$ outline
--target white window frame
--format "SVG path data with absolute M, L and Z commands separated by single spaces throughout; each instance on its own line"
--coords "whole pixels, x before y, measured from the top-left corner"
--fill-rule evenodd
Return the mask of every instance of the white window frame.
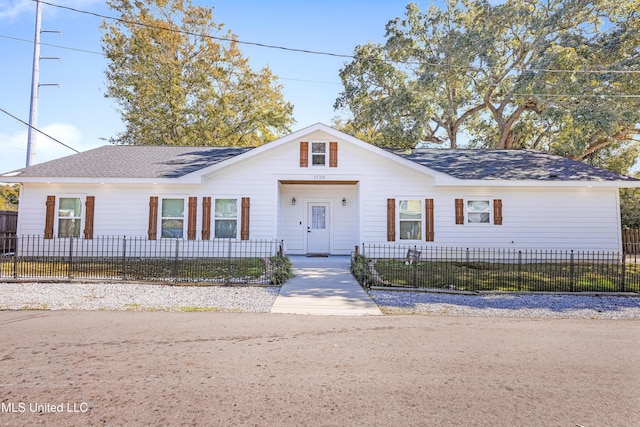
M 172 195 L 168 195 L 164 196 L 160 196 L 159 199 L 158 213 L 159 217 L 158 232 L 159 237 L 164 239 L 171 238 L 184 239 L 186 235 L 188 204 L 187 202 L 188 198 L 184 196 Z M 164 200 L 183 200 L 183 217 L 163 217 L 163 208 Z M 182 236 L 178 237 L 174 236 L 163 236 L 163 221 L 164 219 L 172 220 L 170 219 L 182 220 Z
M 329 163 L 329 154 L 330 150 L 329 146 L 330 144 L 328 140 L 313 140 L 309 142 L 308 154 L 309 166 L 316 168 L 324 168 L 328 167 Z M 313 157 L 314 156 L 313 149 L 314 144 L 320 144 L 320 143 L 325 145 L 324 160 L 324 164 L 313 164 Z
M 424 198 L 420 197 L 410 196 L 412 197 L 396 197 L 396 219 L 395 217 L 396 225 L 396 241 L 409 242 L 422 242 L 424 238 L 425 234 L 425 213 Z M 404 201 L 414 201 L 419 203 L 420 207 L 420 234 L 417 239 L 403 239 L 400 224 L 401 226 L 401 222 L 410 221 L 417 221 L 414 219 L 400 219 L 401 211 L 401 203 Z
M 72 194 L 63 194 L 61 195 L 56 195 L 55 217 L 54 222 L 54 235 L 60 238 L 78 238 L 82 237 L 84 222 L 85 207 L 86 199 L 86 195 Z M 60 217 L 60 204 L 63 199 L 80 199 L 80 217 Z M 80 225 L 78 233 L 78 236 L 60 236 L 60 220 L 65 220 L 68 219 L 77 219 L 80 221 Z
M 233 196 L 220 196 L 216 197 L 211 197 L 212 201 L 211 212 L 212 217 L 211 220 L 211 231 L 212 239 L 239 239 L 240 230 L 241 224 L 241 214 L 242 216 L 241 207 L 241 197 Z M 236 223 L 236 232 L 234 237 L 216 237 L 216 220 L 230 220 L 234 218 L 216 218 L 216 202 L 219 200 L 236 200 L 236 215 L 235 219 Z
M 465 225 L 473 226 L 477 226 L 484 227 L 493 225 L 494 218 L 493 217 L 493 207 L 494 199 L 489 197 L 469 197 L 464 199 L 464 215 Z M 489 218 L 488 222 L 469 222 L 469 214 L 476 213 L 485 213 L 483 212 L 470 212 L 468 208 L 468 203 L 473 201 L 479 201 L 488 202 L 488 210 Z

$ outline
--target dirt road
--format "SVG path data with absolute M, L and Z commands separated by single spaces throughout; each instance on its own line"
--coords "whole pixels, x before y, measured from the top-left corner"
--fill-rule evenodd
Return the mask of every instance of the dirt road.
M 394 316 L 370 317 L 306 316 L 242 313 L 84 312 L 0 312 L 0 425 L 193 425 L 424 426 L 486 425 L 523 426 L 640 426 L 640 321 L 547 319 L 543 320 L 433 316 Z

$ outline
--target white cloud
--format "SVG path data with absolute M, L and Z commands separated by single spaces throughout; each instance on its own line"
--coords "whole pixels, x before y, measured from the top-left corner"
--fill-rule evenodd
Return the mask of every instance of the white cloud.
M 0 147 L 2 147 L 2 156 L 0 156 L 0 173 L 20 168 L 25 166 L 26 158 L 26 151 L 27 131 L 23 132 L 18 132 L 12 135 L 0 133 Z
M 9 0 L 8 3 L 0 4 L 0 20 L 10 20 L 14 19 L 24 13 L 31 12 L 35 11 L 34 2 L 30 0 Z
M 27 129 L 10 135 L 0 133 L 0 147 L 2 147 L 3 154 L 0 158 L 0 173 L 6 172 L 24 167 L 26 162 L 27 140 Z M 39 128 L 40 130 L 63 143 L 79 151 L 85 151 L 103 145 L 101 141 L 91 144 L 83 143 L 83 135 L 80 129 L 68 123 L 54 123 Z M 43 135 L 38 133 L 35 140 L 35 146 L 33 150 L 35 153 L 34 164 L 41 163 L 51 160 L 70 155 L 75 154 L 75 152 Z
M 102 141 L 97 141 L 93 144 L 84 142 L 84 137 L 80 129 L 71 124 L 65 123 L 55 123 L 44 126 L 41 130 L 54 138 L 80 152 L 95 148 L 99 146 L 104 145 Z M 36 158 L 35 163 L 40 163 L 54 159 L 74 154 L 74 151 L 48 138 L 43 135 L 39 134 L 37 138 Z
M 35 17 L 36 3 L 32 0 L 7 0 L 0 3 L 0 21 L 7 20 L 13 20 L 25 14 L 33 14 Z M 55 4 L 63 6 L 71 7 L 83 10 L 87 10 L 94 4 L 104 3 L 100 0 L 56 0 Z M 62 10 L 48 5 L 43 4 L 43 13 L 50 13 L 56 10 Z

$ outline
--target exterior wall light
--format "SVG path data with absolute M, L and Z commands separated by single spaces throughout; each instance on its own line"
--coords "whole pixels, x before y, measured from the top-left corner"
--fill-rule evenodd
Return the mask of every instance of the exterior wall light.
M 296 205 L 296 199 L 294 196 L 291 200 L 291 205 L 294 206 Z
M 347 202 L 345 197 L 343 197 L 342 202 L 342 206 L 346 206 Z

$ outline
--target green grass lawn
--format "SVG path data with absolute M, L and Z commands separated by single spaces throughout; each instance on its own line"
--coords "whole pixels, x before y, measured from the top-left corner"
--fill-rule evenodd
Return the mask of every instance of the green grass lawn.
M 14 267 L 18 278 L 37 278 L 60 279 L 69 278 L 147 280 L 211 283 L 250 283 L 273 280 L 272 276 L 277 277 L 276 282 L 286 276 L 277 270 L 286 267 L 286 263 L 272 259 L 255 258 L 228 259 L 220 258 L 166 259 L 159 258 L 127 259 L 125 264 L 122 259 L 75 259 L 70 263 L 63 258 L 57 259 L 34 259 L 30 260 L 20 259 L 15 265 L 12 259 L 6 258 L 0 261 L 0 278 L 14 278 Z
M 379 279 L 376 285 L 389 286 L 484 291 L 494 290 L 501 291 L 539 291 L 562 292 L 622 292 L 622 265 L 599 263 L 574 263 L 573 267 L 568 263 L 504 263 L 472 262 L 468 263 L 436 261 L 421 261 L 408 265 L 404 261 L 392 260 L 377 260 L 374 267 Z M 640 291 L 640 270 L 636 264 L 626 264 L 624 291 Z

